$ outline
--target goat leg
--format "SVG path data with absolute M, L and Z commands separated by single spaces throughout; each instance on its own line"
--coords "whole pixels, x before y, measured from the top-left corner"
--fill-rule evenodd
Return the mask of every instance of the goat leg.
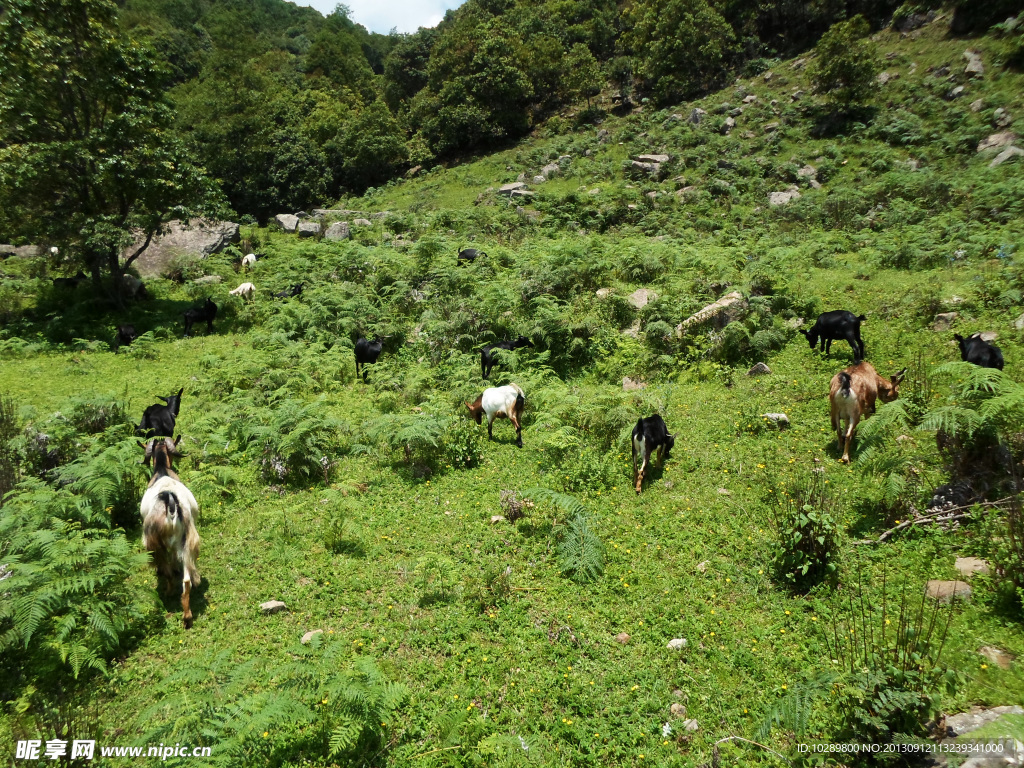
M 191 629 L 193 622 L 193 616 L 190 607 L 190 599 L 191 581 L 186 568 L 183 580 L 183 588 L 181 602 L 183 613 L 184 629 Z
M 635 490 L 638 495 L 641 493 L 643 480 L 646 469 L 649 463 L 651 453 L 650 450 L 645 449 L 642 463 L 638 472 L 636 482 Z

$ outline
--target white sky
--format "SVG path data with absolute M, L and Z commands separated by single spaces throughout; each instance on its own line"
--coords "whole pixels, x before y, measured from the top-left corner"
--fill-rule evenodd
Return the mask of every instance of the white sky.
M 350 18 L 355 22 L 362 25 L 372 32 L 387 34 L 395 27 L 399 33 L 413 33 L 420 27 L 432 27 L 437 25 L 443 17 L 446 10 L 458 7 L 465 0 L 348 0 L 344 4 L 350 8 Z M 295 0 L 297 5 L 309 5 L 325 15 L 332 13 L 339 0 Z

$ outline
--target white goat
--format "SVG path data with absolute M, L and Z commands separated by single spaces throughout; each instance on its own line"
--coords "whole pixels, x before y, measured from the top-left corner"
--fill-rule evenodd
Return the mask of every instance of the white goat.
M 143 542 L 147 551 L 151 552 L 159 574 L 164 577 L 166 590 L 170 592 L 172 581 L 178 572 L 182 572 L 182 594 L 181 601 L 185 629 L 191 628 L 193 620 L 190 604 L 190 592 L 193 584 L 197 586 L 202 582 L 196 564 L 201 542 L 194 522 L 200 508 L 195 498 L 171 467 L 171 458 L 181 456 L 176 447 L 182 440 L 180 434 L 176 440 L 171 438 L 155 439 L 144 445 L 146 466 L 153 460 L 153 473 L 140 505 L 143 522 Z
M 243 269 L 247 269 L 252 267 L 256 263 L 257 259 L 256 255 L 253 253 L 249 253 L 242 258 L 241 265 Z
M 235 289 L 229 292 L 230 295 L 239 296 L 247 300 L 251 298 L 255 293 L 255 285 L 251 282 L 244 282 Z

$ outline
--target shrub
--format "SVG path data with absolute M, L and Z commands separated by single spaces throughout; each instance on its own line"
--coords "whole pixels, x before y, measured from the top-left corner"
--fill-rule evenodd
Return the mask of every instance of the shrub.
M 441 438 L 446 464 L 455 469 L 468 469 L 479 466 L 483 457 L 481 438 L 481 432 L 470 419 L 462 418 L 453 418 L 448 423 Z
M 596 580 L 604 574 L 604 558 L 605 552 L 603 543 L 591 526 L 589 519 L 585 513 L 577 513 L 568 524 L 560 537 L 558 548 L 559 565 L 564 574 L 579 582 L 587 582 Z
M 865 39 L 871 28 L 863 16 L 858 15 L 849 20 L 835 24 L 822 37 L 815 48 L 816 58 L 810 67 L 810 75 L 817 91 L 826 95 L 836 107 L 845 107 L 860 104 L 867 101 L 874 89 L 875 78 L 882 67 L 875 44 Z
M 777 577 L 797 590 L 804 590 L 827 579 L 835 579 L 839 554 L 839 529 L 833 514 L 833 504 L 825 492 L 823 482 L 817 474 L 807 487 L 799 489 L 771 508 L 777 541 L 773 564 Z

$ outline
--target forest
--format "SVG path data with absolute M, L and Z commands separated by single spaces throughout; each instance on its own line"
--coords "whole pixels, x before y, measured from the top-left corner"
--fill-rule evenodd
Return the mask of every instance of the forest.
M 920 765 L 929 749 L 1024 736 L 1024 519 L 1019 479 L 1024 458 L 1024 144 L 1024 6 L 1019 2 L 951 3 L 640 0 L 630 3 L 468 0 L 435 28 L 408 35 L 367 33 L 341 6 L 329 16 L 277 0 L 7 0 L 0 20 L 0 406 L 0 752 L 14 765 L 59 758 L 70 764 L 124 765 L 134 750 L 173 766 L 517 766 Z M 188 603 L 181 576 L 162 577 L 146 516 L 169 462 L 186 490 L 176 497 L 199 537 Z M 830 387 L 862 358 L 896 387 L 856 429 L 847 464 L 830 418 Z M 636 483 L 633 433 L 639 418 L 661 416 L 674 444 Z M 205 218 L 229 233 L 213 246 L 161 251 L 172 221 Z M 826 354 L 808 333 L 820 314 L 840 309 L 857 318 L 863 350 L 840 337 Z M 505 386 L 522 395 L 521 438 L 507 419 L 477 424 L 473 402 Z M 95 755 L 72 754 L 80 740 L 95 742 Z M 961 351 L 984 342 L 991 358 Z

